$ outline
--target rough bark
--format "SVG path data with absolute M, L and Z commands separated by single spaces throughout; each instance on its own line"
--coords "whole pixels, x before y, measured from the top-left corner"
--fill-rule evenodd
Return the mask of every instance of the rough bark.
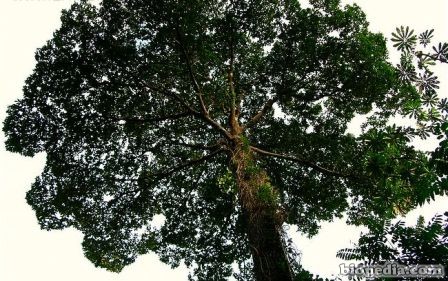
M 255 276 L 257 281 L 292 281 L 293 279 L 291 270 L 280 231 L 284 219 L 279 208 L 278 199 L 278 195 L 274 187 L 270 184 L 269 179 L 265 172 L 256 166 L 250 148 L 240 140 L 234 148 L 232 161 L 237 182 L 239 199 L 246 222 L 248 239 L 254 264 Z

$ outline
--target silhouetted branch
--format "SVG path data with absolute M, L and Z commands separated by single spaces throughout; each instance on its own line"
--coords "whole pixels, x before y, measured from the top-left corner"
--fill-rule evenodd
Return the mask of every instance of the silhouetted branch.
M 288 160 L 296 163 L 310 167 L 316 170 L 317 171 L 328 174 L 341 177 L 351 177 L 351 175 L 349 175 L 339 172 L 328 169 L 318 165 L 316 163 L 296 157 L 288 155 L 282 154 L 266 151 L 256 147 L 252 146 L 249 147 L 253 150 L 253 151 L 262 155 Z
M 238 113 L 237 114 L 236 101 L 235 81 L 234 78 L 234 64 L 235 60 L 234 41 L 233 32 L 231 32 L 229 43 L 229 60 L 228 79 L 229 87 L 231 95 L 232 101 L 231 100 L 230 117 L 231 123 L 236 121 Z M 233 21 L 231 19 L 230 30 L 234 31 L 233 30 L 234 28 L 233 24 Z
M 143 85 L 147 88 L 152 91 L 160 94 L 179 102 L 185 109 L 195 115 L 199 114 L 201 114 L 197 111 L 191 106 L 183 99 L 172 90 L 164 89 L 160 89 L 157 87 L 151 85 L 145 81 L 142 81 Z
M 192 116 L 192 112 L 183 112 L 181 113 L 168 115 L 152 118 L 132 117 L 110 117 L 115 121 L 124 121 L 132 123 L 149 123 L 160 122 L 168 120 L 176 120 L 185 117 Z
M 260 111 L 249 120 L 244 127 L 244 128 L 248 128 L 252 127 L 259 122 L 264 115 L 269 111 L 272 109 L 274 103 L 278 100 L 278 96 L 277 95 L 272 98 L 269 99 L 265 104 Z
M 166 178 L 176 172 L 189 167 L 199 164 L 208 160 L 212 158 L 218 154 L 224 151 L 224 150 L 220 148 L 202 157 L 185 162 L 176 166 L 166 171 L 163 172 L 149 173 L 143 176 L 149 178 L 161 179 Z M 116 202 L 117 202 L 126 195 L 132 194 L 136 194 L 141 191 L 145 188 L 145 186 L 141 186 L 136 189 L 132 190 L 126 190 L 120 193 L 114 198 L 108 202 L 108 208 Z M 114 177 L 113 181 L 120 182 L 138 182 L 142 179 L 136 179 L 118 178 Z
M 216 155 L 224 151 L 225 150 L 220 148 L 200 158 L 191 160 L 178 165 L 174 167 L 173 167 L 167 171 L 162 172 L 150 173 L 147 174 L 148 177 L 155 177 L 160 179 L 171 175 L 176 172 L 181 170 L 206 161 L 212 158 Z
M 179 26 L 176 26 L 176 35 L 177 41 L 178 43 L 181 48 L 188 70 L 191 81 L 192 81 L 193 87 L 198 97 L 200 106 L 203 113 L 206 117 L 209 113 L 206 107 L 205 103 L 203 99 L 203 95 L 201 87 L 200 87 L 193 70 L 193 65 L 192 67 L 191 61 L 185 46 L 184 46 L 181 34 L 179 28 Z
M 210 125 L 228 139 L 232 139 L 232 137 L 230 133 L 223 127 L 209 116 L 197 111 L 191 106 L 183 99 L 177 94 L 173 91 L 171 90 L 161 89 L 157 89 L 159 88 L 153 86 L 146 82 L 142 82 L 146 88 L 150 90 L 163 95 L 174 100 L 179 102 L 184 108 L 194 116 L 204 121 Z
M 197 81 L 193 69 L 190 58 L 189 59 L 188 53 L 182 41 L 180 31 L 178 27 L 176 27 L 176 34 L 178 43 L 180 46 L 187 65 L 188 70 L 191 81 L 192 81 L 193 87 L 198 97 L 202 113 L 202 114 L 194 110 L 195 116 L 196 116 L 205 121 L 214 128 L 216 129 L 228 139 L 233 139 L 230 133 L 216 121 L 210 117 L 210 116 L 203 99 L 203 94 L 198 82 Z
M 207 145 L 199 143 L 187 143 L 182 140 L 181 140 L 178 142 L 173 140 L 169 140 L 168 142 L 173 145 L 177 145 L 194 149 L 203 150 L 214 150 L 223 146 L 222 145 L 221 143 L 216 143 L 212 145 Z

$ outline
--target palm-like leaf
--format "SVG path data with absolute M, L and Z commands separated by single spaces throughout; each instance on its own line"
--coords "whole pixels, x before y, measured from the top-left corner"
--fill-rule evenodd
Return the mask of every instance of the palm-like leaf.
M 448 112 L 448 100 L 447 98 L 443 98 L 443 100 L 442 98 L 438 104 L 438 109 L 444 112 Z
M 410 83 L 417 80 L 417 76 L 414 65 L 413 65 L 412 61 L 412 57 L 408 54 L 402 53 L 400 60 L 400 64 L 397 65 L 398 76 L 401 81 Z
M 420 44 L 422 44 L 425 48 L 430 42 L 434 35 L 433 36 L 434 29 L 430 29 L 432 30 L 427 30 L 420 34 L 418 38 L 419 38 Z
M 398 50 L 403 51 L 409 52 L 414 49 L 415 45 L 417 41 L 417 37 L 414 33 L 414 31 L 409 29 L 409 27 L 400 26 L 402 27 L 396 29 L 396 33 L 392 33 L 392 36 L 391 40 L 396 43 L 392 45 L 398 49 Z
M 411 82 L 416 80 L 417 78 L 417 76 L 413 68 L 411 68 L 407 65 L 399 64 L 397 67 L 399 78 L 401 81 L 406 82 Z
M 405 105 L 404 112 L 405 115 L 409 115 L 410 118 L 417 118 L 420 113 L 421 109 L 421 102 L 419 99 L 415 99 L 415 100 L 408 101 Z
M 436 93 L 434 92 L 429 92 L 422 96 L 422 103 L 426 106 L 435 107 L 437 104 L 439 100 Z
M 428 116 L 430 120 L 434 122 L 439 121 L 440 121 L 442 116 L 441 115 L 439 111 L 435 108 L 430 108 L 428 111 Z M 437 102 L 436 100 L 435 103 Z
M 428 128 L 428 126 L 424 123 L 419 122 L 417 125 L 417 136 L 424 140 L 428 138 L 430 135 Z M 420 116 L 418 118 L 421 120 L 425 121 L 430 119 L 427 113 L 426 112 L 422 112 Z
M 356 249 L 346 248 L 338 251 L 336 257 L 341 259 L 348 260 L 356 260 L 361 258 L 361 253 L 359 249 Z
M 419 74 L 419 77 L 416 82 L 416 86 L 418 87 L 421 92 L 432 92 L 439 88 L 439 84 L 438 77 L 434 76 L 432 72 L 425 71 L 423 74 Z
M 437 47 L 435 46 L 434 45 L 433 50 L 435 51 L 434 58 L 442 62 L 448 62 L 448 43 L 439 43 Z

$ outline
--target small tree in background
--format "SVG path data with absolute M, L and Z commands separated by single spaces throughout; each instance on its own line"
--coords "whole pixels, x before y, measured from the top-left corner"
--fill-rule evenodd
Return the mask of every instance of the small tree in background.
M 4 126 L 7 150 L 29 156 L 46 151 L 46 166 L 26 196 L 43 229 L 76 228 L 84 233 L 83 247 L 86 257 L 96 265 L 118 272 L 141 254 L 156 252 L 162 261 L 174 266 L 184 263 L 192 269 L 190 280 L 223 280 L 232 274 L 239 280 L 286 280 L 310 278 L 296 263 L 282 226 L 289 223 L 310 236 L 317 233 L 320 221 L 331 220 L 346 213 L 350 224 L 369 224 L 404 213 L 438 194 L 445 194 L 448 189 L 442 166 L 447 157 L 442 145 L 430 158 L 410 144 L 413 138 L 435 134 L 445 142 L 447 104 L 435 96 L 427 102 L 427 93 L 438 84 L 429 78 L 416 89 L 414 83 L 424 80 L 406 79 L 388 61 L 383 35 L 369 32 L 365 16 L 357 5 L 341 7 L 338 0 L 310 0 L 311 8 L 303 9 L 297 1 L 147 1 L 105 0 L 98 9 L 85 1 L 78 2 L 62 14 L 62 25 L 47 44 L 36 52 L 37 66 L 24 85 L 24 97 L 9 107 Z M 347 126 L 356 114 L 371 114 L 358 137 L 347 132 Z M 390 118 L 411 113 L 419 127 L 389 125 Z M 159 214 L 165 218 L 163 225 L 154 225 L 154 217 Z M 409 41 L 404 39 L 403 49 L 410 52 Z M 407 67 L 405 57 L 401 66 Z
M 423 217 L 420 217 L 415 227 L 406 227 L 402 221 L 392 224 L 388 220 L 382 225 L 373 226 L 368 233 L 362 234 L 357 245 L 353 248 L 349 248 L 343 249 L 338 252 L 337 256 L 343 259 L 363 261 L 368 264 L 381 264 L 389 262 L 395 262 L 402 265 L 441 265 L 448 268 L 448 212 L 443 215 L 437 215 L 425 226 Z M 448 280 L 446 276 L 445 278 L 434 278 L 430 280 Z M 397 280 L 409 280 L 409 278 L 402 277 Z
M 430 45 L 434 30 L 426 30 L 417 36 L 411 28 L 401 26 L 392 35 L 393 44 L 401 53 L 400 63 L 397 67 L 400 79 L 405 82 L 416 87 L 423 98 L 418 101 L 410 101 L 406 107 L 404 113 L 417 120 L 417 124 L 421 132 L 419 135 L 423 138 L 429 137 L 431 132 L 437 134 L 439 139 L 443 139 L 436 150 L 430 154 L 430 167 L 436 169 L 440 182 L 443 186 L 447 186 L 448 158 L 448 143 L 446 139 L 448 126 L 445 115 L 440 114 L 447 113 L 448 103 L 447 98 L 439 99 L 436 92 L 439 82 L 431 69 L 437 63 L 448 63 L 448 43 L 439 43 L 431 47 Z M 341 249 L 336 256 L 346 260 L 358 260 L 370 264 L 386 263 L 392 261 L 404 265 L 442 265 L 448 269 L 448 211 L 443 215 L 437 215 L 425 226 L 423 217 L 419 218 L 415 227 L 406 227 L 402 221 L 392 224 L 390 220 L 381 220 L 376 223 L 369 225 L 369 232 L 362 235 L 354 248 Z M 448 280 L 447 278 L 434 278 L 434 280 Z M 410 280 L 404 277 L 399 280 Z

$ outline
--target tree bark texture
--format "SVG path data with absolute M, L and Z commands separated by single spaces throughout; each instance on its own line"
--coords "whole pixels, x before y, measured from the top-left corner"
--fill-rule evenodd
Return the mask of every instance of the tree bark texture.
M 254 264 L 255 277 L 257 281 L 292 281 L 293 278 L 288 258 L 281 233 L 281 229 L 284 219 L 281 211 L 279 207 L 278 194 L 274 187 L 270 183 L 269 178 L 263 169 L 258 168 L 254 162 L 253 154 L 249 147 L 244 145 L 244 141 L 239 141 L 234 148 L 232 162 L 235 175 L 237 180 L 239 201 L 241 205 L 243 215 L 246 222 L 249 244 Z

